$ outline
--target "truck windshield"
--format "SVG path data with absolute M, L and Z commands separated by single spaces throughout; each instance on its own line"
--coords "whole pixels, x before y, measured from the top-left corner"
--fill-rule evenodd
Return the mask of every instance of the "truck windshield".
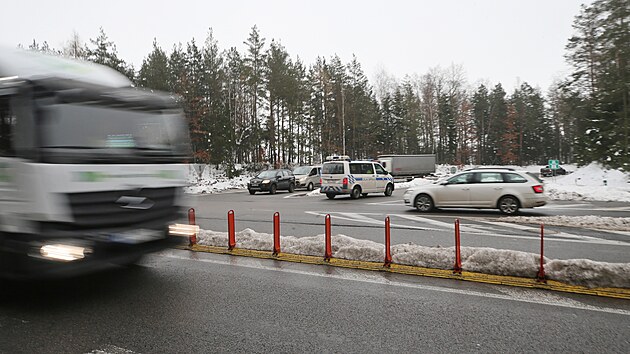
M 88 162 L 94 158 L 99 162 L 126 163 L 145 163 L 182 161 L 188 154 L 188 137 L 187 126 L 180 110 L 148 111 L 115 108 L 117 107 L 77 104 L 55 104 L 41 108 L 40 146 L 43 158 L 48 162 L 69 163 Z

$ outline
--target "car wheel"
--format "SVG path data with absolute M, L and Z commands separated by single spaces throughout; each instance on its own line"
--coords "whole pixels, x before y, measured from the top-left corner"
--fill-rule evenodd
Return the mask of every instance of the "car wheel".
M 274 194 L 276 193 L 277 187 L 275 184 L 272 184 L 270 187 L 269 193 L 273 195 Z
M 332 193 L 326 193 L 327 198 L 330 199 L 334 199 L 336 195 Z
M 387 185 L 385 191 L 384 190 L 384 195 L 390 197 L 393 193 L 394 188 L 392 184 L 391 183 Z
M 355 186 L 351 192 L 350 197 L 353 199 L 358 199 L 361 193 L 361 188 L 357 186 Z
M 252 195 L 253 195 L 257 192 L 253 190 L 249 190 L 249 194 Z
M 310 191 L 312 191 L 314 188 L 314 186 L 312 182 L 310 182 L 307 186 L 307 190 Z
M 504 196 L 499 200 L 498 205 L 500 212 L 506 215 L 512 215 L 517 213 L 519 209 L 519 203 L 518 199 L 512 196 Z
M 290 183 L 288 191 L 290 192 L 288 193 L 293 193 L 295 190 L 295 185 L 292 183 Z
M 417 210 L 421 212 L 428 212 L 433 210 L 434 208 L 434 204 L 432 199 L 429 195 L 425 194 L 421 194 L 416 197 L 415 202 L 414 204 Z

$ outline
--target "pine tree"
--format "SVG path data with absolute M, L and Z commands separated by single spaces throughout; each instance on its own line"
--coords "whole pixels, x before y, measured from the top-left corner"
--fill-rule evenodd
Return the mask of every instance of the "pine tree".
M 91 61 L 100 64 L 111 67 L 112 69 L 116 70 L 126 76 L 133 81 L 135 72 L 133 66 L 126 64 L 124 60 L 119 59 L 115 44 L 109 40 L 102 27 L 99 28 L 99 36 L 95 39 L 90 39 L 92 47 L 86 47 L 86 58 Z
M 577 142 L 576 155 L 580 162 L 585 163 L 596 160 L 613 167 L 621 167 L 630 171 L 630 124 L 629 111 L 630 89 L 628 83 L 630 79 L 630 19 L 630 3 L 626 0 L 597 0 L 589 6 L 583 6 L 581 12 L 576 18 L 574 24 L 575 35 L 569 39 L 566 57 L 573 66 L 571 88 L 581 96 L 586 113 L 583 129 Z
M 487 126 L 485 144 L 486 149 L 484 154 L 485 160 L 481 164 L 496 164 L 501 163 L 497 157 L 500 145 L 501 134 L 506 131 L 507 104 L 506 99 L 506 94 L 501 84 L 499 82 L 493 89 L 489 96 L 489 101 L 488 122 Z
M 65 56 L 77 59 L 87 59 L 87 52 L 83 43 L 80 38 L 78 33 L 74 30 L 71 37 L 67 42 L 63 49 L 63 53 Z
M 138 85 L 146 88 L 164 91 L 168 91 L 169 87 L 169 77 L 168 58 L 166 54 L 157 43 L 157 41 L 154 37 L 152 52 L 145 58 L 139 71 L 137 81 Z
M 244 58 L 244 73 L 246 77 L 247 87 L 247 99 L 249 107 L 249 124 L 252 130 L 253 142 L 257 145 L 248 151 L 253 151 L 252 158 L 253 162 L 262 162 L 264 151 L 261 145 L 262 130 L 261 127 L 261 114 L 260 110 L 262 102 L 265 97 L 264 76 L 265 78 L 265 54 L 264 49 L 265 39 L 260 36 L 257 26 L 253 26 L 248 38 L 244 43 L 247 47 L 247 54 Z

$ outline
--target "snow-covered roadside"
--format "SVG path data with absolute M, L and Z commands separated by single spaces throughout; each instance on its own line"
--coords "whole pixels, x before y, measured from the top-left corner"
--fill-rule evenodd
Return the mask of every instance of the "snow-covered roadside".
M 600 201 L 611 201 L 630 202 L 630 179 L 628 175 L 620 171 L 614 170 L 606 170 L 596 163 L 592 163 L 589 165 L 578 169 L 574 172 L 564 176 L 553 177 L 545 179 L 545 188 L 551 200 L 577 200 Z
M 625 231 L 630 231 L 630 217 L 611 217 L 589 216 L 550 216 L 534 217 L 512 216 L 510 217 L 494 218 L 485 218 L 484 221 L 508 222 L 519 223 L 540 224 L 558 226 L 563 226 L 578 227 L 602 230 Z
M 630 263 L 613 263 L 599 262 L 583 259 L 559 260 L 549 259 L 544 257 L 545 271 L 548 279 L 560 281 L 564 283 L 589 287 L 607 287 L 630 288 Z M 539 255 L 531 253 L 490 248 L 462 247 L 461 252 L 463 270 L 489 274 L 519 276 L 532 278 L 536 277 L 540 260 Z M 454 266 L 454 247 L 428 247 L 412 244 L 400 244 L 391 246 L 392 262 L 400 264 L 449 270 Z M 382 262 L 385 248 L 383 244 L 367 240 L 359 240 L 343 235 L 331 236 L 333 257 L 341 259 Z M 324 234 L 315 236 L 303 237 L 281 236 L 282 252 L 315 256 L 322 256 L 324 248 Z M 273 247 L 273 234 L 259 233 L 249 228 L 236 233 L 237 248 L 271 251 Z M 202 245 L 226 247 L 228 239 L 227 233 L 201 229 L 198 238 L 198 243 Z
M 247 176 L 241 176 L 233 178 L 228 178 L 225 171 L 212 168 L 210 165 L 202 166 L 204 167 L 200 175 L 196 169 L 201 165 L 194 165 L 190 164 L 187 179 L 189 186 L 184 189 L 185 193 L 194 194 L 210 194 L 232 189 L 246 189 L 249 181 L 251 177 Z

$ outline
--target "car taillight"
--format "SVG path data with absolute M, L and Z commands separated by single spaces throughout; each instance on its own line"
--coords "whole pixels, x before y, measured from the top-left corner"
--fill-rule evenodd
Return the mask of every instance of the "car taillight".
M 535 193 L 543 193 L 544 191 L 543 186 L 541 185 L 536 185 L 532 187 Z
M 342 185 L 343 183 L 343 188 L 346 189 L 348 188 L 348 178 L 346 177 L 347 178 L 343 178 Z

